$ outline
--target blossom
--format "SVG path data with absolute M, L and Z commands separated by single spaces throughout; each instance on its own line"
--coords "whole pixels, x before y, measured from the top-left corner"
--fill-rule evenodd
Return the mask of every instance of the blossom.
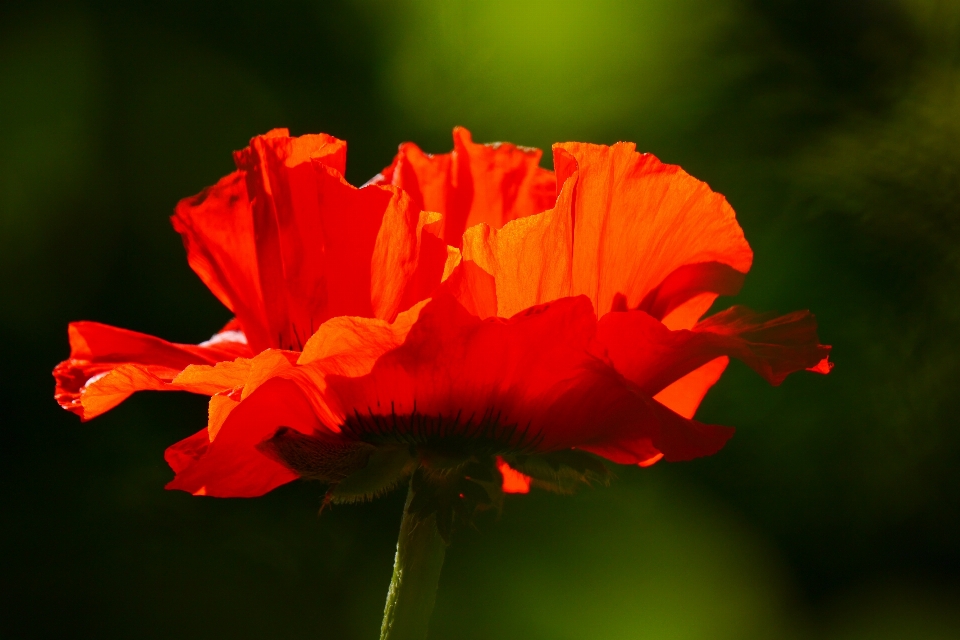
M 734 356 L 775 385 L 795 370 L 829 371 L 829 347 L 820 345 L 811 313 L 761 314 L 736 306 L 703 318 L 718 296 L 737 294 L 754 256 L 728 202 L 707 185 L 625 142 L 610 146 L 568 143 L 553 146 L 554 173 L 539 167 L 540 152 L 507 144 L 475 145 L 465 129 L 455 129 L 453 153 L 429 156 L 410 143 L 402 146 L 394 162 L 359 191 L 342 180 L 345 145 L 329 136 L 287 137 L 286 132 L 270 132 L 236 155 L 238 171 L 178 206 L 173 225 L 183 234 L 191 266 L 237 319 L 200 346 L 175 345 L 121 330 L 81 322 L 71 327 L 72 358 L 58 367 L 60 403 L 88 419 L 138 389 L 182 389 L 211 395 L 207 428 L 167 449 L 166 459 L 177 475 L 168 487 L 204 496 L 257 496 L 300 477 L 329 484 L 328 501 L 367 500 L 413 475 L 416 511 L 436 514 L 441 533 L 506 492 L 524 492 L 532 486 L 562 491 L 606 476 L 604 461 L 642 466 L 715 454 L 731 436 L 732 428 L 695 421 L 696 408 Z

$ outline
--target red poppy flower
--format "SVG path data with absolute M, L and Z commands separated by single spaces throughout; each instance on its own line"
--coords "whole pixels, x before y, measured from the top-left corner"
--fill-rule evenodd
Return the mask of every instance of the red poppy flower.
M 431 156 L 406 143 L 390 166 L 359 191 L 342 180 L 345 143 L 323 135 L 293 139 L 273 131 L 236 155 L 238 171 L 178 206 L 173 225 L 183 234 L 191 266 L 238 318 L 209 342 L 191 347 L 84 322 L 71 326 L 72 357 L 57 368 L 59 401 L 86 419 L 106 410 L 137 389 L 182 389 L 212 395 L 207 428 L 168 449 L 166 458 L 177 475 L 168 487 L 214 496 L 257 496 L 300 476 L 330 483 L 329 501 L 361 500 L 390 489 L 410 474 L 425 487 L 414 510 L 436 514 L 441 533 L 503 492 L 525 492 L 532 485 L 563 491 L 605 475 L 600 460 L 643 465 L 710 455 L 723 447 L 733 429 L 694 421 L 694 412 L 731 357 L 739 358 L 774 385 L 796 370 L 829 371 L 828 348 L 818 343 L 814 318 L 806 311 L 777 317 L 734 307 L 700 320 L 717 297 L 738 292 L 753 256 L 727 200 L 687 174 L 623 142 L 609 147 L 575 143 L 554 145 L 555 173 L 539 168 L 540 152 L 508 145 L 474 145 L 465 129 L 456 129 L 453 153 Z

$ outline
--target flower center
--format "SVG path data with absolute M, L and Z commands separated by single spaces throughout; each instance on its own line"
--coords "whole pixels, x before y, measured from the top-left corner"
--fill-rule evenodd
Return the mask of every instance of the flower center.
M 370 411 L 365 414 L 357 412 L 347 417 L 341 425 L 342 433 L 359 441 L 378 446 L 393 444 L 414 446 L 418 451 L 453 457 L 489 456 L 507 454 L 522 454 L 535 451 L 544 438 L 539 434 L 531 434 L 529 425 L 522 427 L 515 423 L 503 423 L 501 412 L 490 408 L 481 415 L 473 414 L 467 416 L 460 412 L 455 415 L 431 415 L 422 413 L 415 408 L 410 414 L 398 414 L 393 411 L 387 415 L 379 415 Z

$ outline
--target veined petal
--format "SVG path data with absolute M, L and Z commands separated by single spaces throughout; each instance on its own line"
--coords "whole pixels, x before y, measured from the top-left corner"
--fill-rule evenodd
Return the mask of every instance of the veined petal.
M 585 294 L 590 298 L 599 317 L 613 310 L 643 309 L 672 328 L 691 328 L 718 296 L 736 294 L 752 261 L 752 253 L 725 199 L 675 166 L 665 165 L 649 154 L 637 154 L 631 144 L 608 146 L 570 144 L 554 146 L 558 183 L 563 185 L 552 210 L 508 223 L 500 229 L 483 225 L 468 229 L 463 238 L 463 260 L 473 262 L 494 278 L 499 315 L 505 318 L 529 306 L 565 296 Z M 467 289 L 460 298 L 464 300 L 475 292 Z
M 171 343 L 149 335 L 92 322 L 70 323 L 68 330 L 71 347 L 71 357 L 58 365 L 53 372 L 57 382 L 55 397 L 62 407 L 75 413 L 84 420 L 88 420 L 116 406 L 137 390 L 176 390 L 180 388 L 172 382 L 182 370 L 193 364 L 209 365 L 251 355 L 249 347 L 242 339 L 243 334 L 229 328 L 200 346 Z
M 572 284 L 573 224 L 567 208 L 573 191 L 565 186 L 558 199 L 556 209 L 514 221 L 498 230 L 483 223 L 471 228 L 463 235 L 463 262 L 461 269 L 466 270 L 465 264 L 473 263 L 491 277 L 495 291 L 496 315 L 509 318 L 526 308 L 571 295 Z M 489 298 L 481 286 L 482 279 L 474 273 L 459 298 L 464 301 L 469 297 Z
M 174 228 L 182 237 L 190 266 L 220 301 L 237 316 L 251 346 L 258 350 L 272 344 L 260 283 L 253 220 L 243 172 L 235 171 L 197 195 L 180 201 L 171 220 Z
M 441 237 L 450 245 L 459 246 L 461 236 L 466 229 L 483 222 L 497 230 L 509 221 L 544 211 L 552 207 L 558 193 L 554 173 L 538 166 L 543 152 L 537 149 L 523 148 L 508 143 L 478 144 L 473 142 L 469 131 L 458 126 L 453 132 L 454 150 L 447 154 L 428 155 L 413 143 L 402 144 L 393 163 L 372 180 L 369 184 L 392 184 L 408 192 L 420 209 L 439 212 L 444 216 Z
M 297 361 L 301 353 L 274 349 L 268 349 L 251 358 L 237 358 L 236 360 L 220 362 L 214 365 L 189 365 L 172 380 L 172 384 L 178 389 L 212 396 L 225 391 L 238 390 L 246 396 L 257 386 L 259 382 L 275 375 L 278 371 L 289 367 Z
M 585 294 L 592 300 L 599 317 L 611 310 L 618 295 L 624 296 L 627 309 L 637 308 L 650 292 L 681 267 L 703 263 L 720 263 L 744 274 L 750 269 L 752 253 L 735 218 L 734 211 L 723 197 L 676 166 L 663 164 L 652 155 L 636 153 L 633 143 L 619 143 L 612 146 L 568 143 L 553 146 L 558 185 L 575 176 L 576 184 L 570 210 L 574 223 L 573 294 Z M 682 290 L 695 292 L 698 287 L 687 284 Z
M 347 315 L 393 319 L 398 312 L 429 296 L 442 278 L 447 257 L 446 245 L 438 238 L 442 221 L 437 213 L 425 213 L 401 190 L 391 186 L 352 187 L 343 178 L 347 144 L 324 134 L 292 138 L 284 128 L 254 138 L 248 147 L 234 155 L 239 170 L 197 196 L 181 201 L 173 218 L 175 229 L 183 235 L 191 266 L 224 304 L 235 311 L 256 352 L 269 348 L 299 349 L 327 318 Z
M 830 347 L 818 343 L 815 318 L 808 312 L 796 312 L 778 317 L 774 314 L 757 314 L 743 307 L 733 307 L 699 322 L 692 330 L 672 331 L 643 311 L 615 312 L 605 315 L 599 322 L 594 350 L 610 361 L 617 370 L 649 395 L 657 394 L 693 371 L 722 356 L 731 356 L 742 360 L 772 384 L 779 385 L 790 372 L 806 369 L 816 369 L 829 355 Z M 704 383 L 713 376 L 705 376 Z
M 577 447 L 639 464 L 662 454 L 668 459 L 683 459 L 715 452 L 729 436 L 729 429 L 687 421 L 640 391 L 612 367 L 593 356 L 589 350 L 598 322 L 586 297 L 566 298 L 532 308 L 507 320 L 496 318 L 484 320 L 472 316 L 450 296 L 439 296 L 426 306 L 402 345 L 380 357 L 366 376 L 321 375 L 324 389 L 312 388 L 322 394 L 330 414 L 323 421 L 330 427 L 356 421 L 352 429 L 399 429 L 396 438 L 429 438 L 431 428 L 460 430 L 448 435 L 453 439 L 478 432 L 509 450 L 556 451 Z M 422 432 L 423 419 L 437 423 Z
M 309 435 L 322 427 L 314 414 L 311 406 L 297 385 L 281 378 L 273 378 L 266 382 L 230 412 L 214 440 L 210 441 L 207 428 L 167 449 L 166 459 L 177 474 L 166 488 L 186 491 L 193 494 L 221 497 L 256 497 L 297 478 L 297 474 L 259 451 L 256 445 L 271 436 L 279 427 L 287 427 Z

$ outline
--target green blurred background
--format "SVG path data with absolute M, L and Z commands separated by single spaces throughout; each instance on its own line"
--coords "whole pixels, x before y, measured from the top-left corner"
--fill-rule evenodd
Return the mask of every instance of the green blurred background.
M 542 494 L 508 498 L 503 515 L 456 537 L 442 576 L 432 638 L 562 639 L 960 638 L 960 2 L 928 0 L 595 0 L 589 2 L 493 0 L 220 1 L 0 3 L 0 349 L 3 489 L 0 493 L 0 638 L 376 638 L 404 499 L 401 492 L 367 505 L 338 507 L 318 515 L 322 486 L 296 482 L 255 501 L 202 499 L 162 490 L 170 476 L 162 450 L 205 424 L 205 399 L 179 394 L 142 394 L 88 425 L 55 406 L 50 369 L 67 354 L 66 322 L 89 318 L 189 343 L 206 339 L 229 315 L 190 271 L 168 218 L 174 204 L 232 170 L 230 152 L 271 127 L 327 132 L 350 141 L 348 178 L 359 185 L 390 161 L 399 141 L 414 140 L 430 151 L 447 152 L 454 124 L 470 127 L 477 141 L 506 140 L 547 149 L 553 141 L 630 141 L 706 181 L 733 203 L 757 258 L 739 302 L 761 309 L 814 309 L 838 366 L 830 376 L 797 375 L 775 390 L 736 363 L 703 403 L 700 419 L 738 426 L 737 436 L 713 459 L 619 471 L 614 485 L 568 498 Z

